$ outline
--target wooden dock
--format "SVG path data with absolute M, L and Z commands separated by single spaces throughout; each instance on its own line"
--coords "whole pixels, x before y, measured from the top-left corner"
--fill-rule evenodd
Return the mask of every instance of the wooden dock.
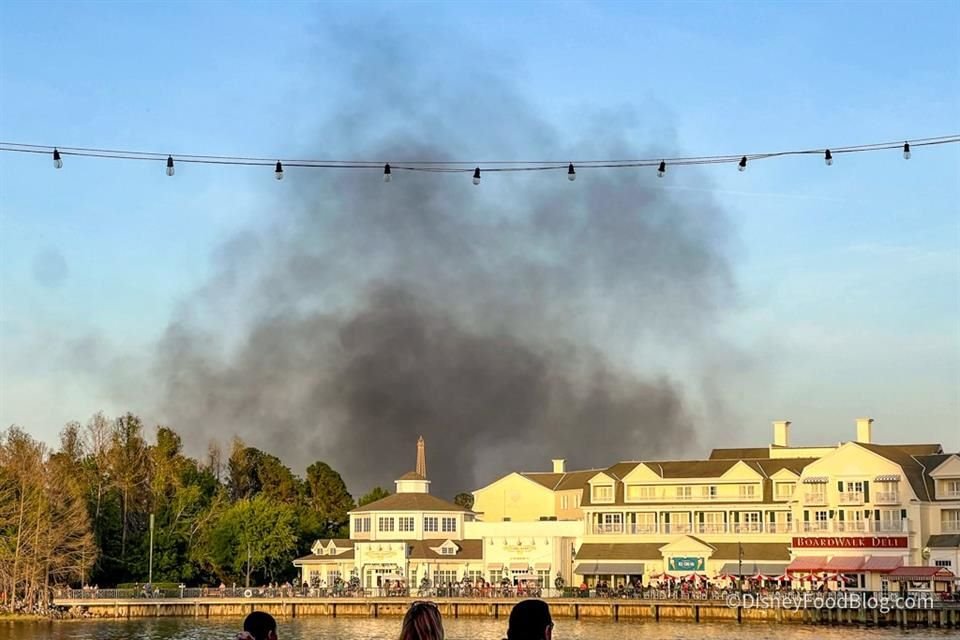
M 823 609 L 759 608 L 731 605 L 723 601 L 686 600 L 599 599 L 557 598 L 547 600 L 554 616 L 559 618 L 656 621 L 663 620 L 758 622 L 905 627 L 960 628 L 960 605 L 948 604 L 926 609 L 896 609 L 884 612 L 869 608 Z M 122 619 L 152 617 L 191 617 L 195 618 L 242 617 L 255 610 L 265 611 L 279 618 L 295 618 L 313 616 L 346 617 L 401 617 L 417 598 L 279 598 L 208 597 L 204 598 L 128 599 L 55 599 L 55 605 L 78 617 L 111 618 Z M 436 598 L 431 600 L 436 603 L 445 618 L 475 617 L 506 618 L 519 599 Z

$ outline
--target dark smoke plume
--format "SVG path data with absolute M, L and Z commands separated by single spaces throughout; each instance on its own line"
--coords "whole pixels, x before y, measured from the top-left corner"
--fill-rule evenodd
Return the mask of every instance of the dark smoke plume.
M 547 468 L 551 457 L 567 457 L 577 467 L 681 452 L 695 440 L 690 388 L 700 384 L 699 353 L 709 351 L 715 325 L 732 303 L 726 216 L 708 199 L 669 191 L 650 171 L 581 171 L 574 184 L 561 172 L 522 177 L 488 173 L 476 188 L 468 175 L 396 173 L 388 185 L 374 172 L 291 172 L 268 224 L 227 241 L 217 255 L 218 274 L 185 304 L 160 343 L 155 369 L 162 394 L 158 414 L 190 435 L 195 445 L 235 434 L 301 468 L 319 458 L 339 469 L 355 492 L 388 482 L 413 466 L 417 434 L 425 435 L 433 491 L 444 495 L 476 487 L 504 471 Z M 368 41 L 354 32 L 336 58 L 350 76 L 339 113 L 304 151 L 313 156 L 349 155 L 393 161 L 455 157 L 628 157 L 658 152 L 627 142 L 641 127 L 627 114 L 596 114 L 563 131 L 552 129 L 503 79 L 455 64 L 430 73 L 404 45 Z M 686 388 L 665 376 L 669 366 L 691 372 Z

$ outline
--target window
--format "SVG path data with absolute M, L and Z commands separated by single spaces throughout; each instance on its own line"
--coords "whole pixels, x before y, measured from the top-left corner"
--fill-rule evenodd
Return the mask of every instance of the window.
M 332 586 L 340 577 L 340 570 L 329 570 L 327 573 L 327 581 L 328 585 Z
M 456 555 L 457 551 L 456 547 L 450 546 L 440 547 L 440 555 Z
M 503 576 L 502 570 L 490 570 L 489 575 L 489 582 L 494 585 L 499 584 Z
M 943 533 L 960 533 L 960 510 L 953 509 L 951 510 L 945 509 L 941 511 L 941 529 Z
M 761 516 L 760 512 L 742 512 L 740 515 L 741 525 L 740 530 L 743 532 L 759 532 L 761 529 Z
M 445 585 L 457 582 L 456 571 L 454 570 L 438 570 L 434 572 L 434 585 Z
M 404 532 L 414 532 L 414 517 L 399 517 L 399 531 Z
M 466 572 L 472 583 L 475 584 L 479 582 L 483 577 L 483 570 L 472 570 L 472 569 Z
M 753 500 L 756 495 L 756 486 L 752 484 L 748 485 L 739 485 L 739 493 L 740 499 L 745 500 Z
M 380 517 L 378 523 L 379 531 L 384 532 L 393 532 L 395 524 L 394 518 L 390 517 Z
M 776 498 L 780 500 L 787 500 L 791 498 L 795 489 L 796 483 L 792 482 L 778 482 L 776 485 Z
M 692 487 L 688 486 L 680 486 L 676 488 L 676 498 L 679 500 L 690 500 L 692 497 Z
M 567 495 L 563 495 L 562 497 L 561 495 L 560 503 L 561 509 L 565 509 L 564 510 L 569 508 L 569 498 Z
M 541 588 L 548 588 L 552 587 L 550 580 L 550 569 L 539 569 L 535 572 L 537 577 Z
M 574 504 L 575 508 L 579 508 L 581 503 L 581 495 L 582 494 L 578 493 L 574 495 Z
M 942 489 L 943 497 L 960 497 L 960 479 L 942 480 Z
M 595 502 L 612 502 L 614 498 L 613 485 L 600 485 L 592 487 L 592 500 Z
M 864 483 L 861 481 L 855 481 L 851 482 L 846 482 L 846 491 L 851 492 L 862 493 L 864 490 Z
M 950 560 L 936 560 L 935 562 L 935 566 L 940 567 L 946 568 L 950 568 L 952 565 L 952 561 Z
M 439 519 L 436 517 L 424 517 L 424 526 L 423 528 L 425 532 L 437 532 L 439 529 Z
M 442 532 L 455 532 L 457 529 L 457 522 L 456 518 L 452 517 L 443 517 L 442 520 Z
M 370 531 L 370 517 L 362 517 L 360 518 L 354 518 L 354 531 L 358 533 L 366 533 Z
M 702 497 L 706 499 L 716 499 L 718 494 L 717 493 L 717 486 L 713 485 L 702 486 L 701 489 Z

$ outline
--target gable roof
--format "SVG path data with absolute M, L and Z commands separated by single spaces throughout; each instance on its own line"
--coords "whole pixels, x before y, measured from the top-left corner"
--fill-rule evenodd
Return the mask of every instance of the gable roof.
M 753 447 L 749 448 L 721 448 L 713 449 L 708 460 L 722 460 L 731 459 L 735 460 L 761 458 L 768 458 L 770 454 L 768 447 Z
M 348 513 L 359 513 L 379 511 L 428 511 L 432 512 L 443 511 L 472 513 L 472 511 L 461 506 L 436 497 L 426 493 L 397 493 L 353 509 Z
M 859 446 L 885 458 L 899 465 L 903 471 L 914 492 L 921 501 L 935 501 L 934 480 L 929 476 L 929 472 L 950 456 L 943 453 L 941 445 L 937 444 L 915 445 L 884 445 L 869 443 L 855 443 Z
M 547 472 L 520 472 L 521 476 L 537 483 L 553 491 L 576 490 L 582 490 L 585 486 L 590 478 L 601 472 L 607 472 L 607 469 L 588 469 L 561 473 Z

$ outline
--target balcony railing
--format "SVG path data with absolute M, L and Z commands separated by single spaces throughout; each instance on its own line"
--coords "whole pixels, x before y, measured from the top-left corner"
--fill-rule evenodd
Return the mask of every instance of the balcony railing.
M 624 525 L 620 523 L 606 523 L 602 524 L 594 524 L 593 529 L 593 534 L 620 534 L 624 533 Z
M 877 492 L 873 494 L 873 504 L 900 504 L 899 493 L 894 491 L 895 492 Z
M 960 498 L 960 489 L 952 490 L 945 489 L 938 492 L 938 497 L 945 498 Z
M 941 522 L 941 531 L 944 533 L 960 533 L 960 520 L 947 520 Z
M 755 534 L 828 533 L 905 533 L 909 531 L 909 521 L 905 519 L 879 521 L 869 520 L 782 522 L 698 523 L 616 523 L 594 524 L 588 530 L 595 535 L 617 535 L 684 534 L 694 533 L 703 534 Z M 941 522 L 941 531 L 945 533 L 960 533 L 960 521 L 949 520 Z
M 826 493 L 806 493 L 804 496 L 804 503 L 808 505 L 823 505 L 827 504 Z
M 858 505 L 864 503 L 864 496 L 863 492 L 855 491 L 848 491 L 839 493 L 839 504 L 854 504 Z

